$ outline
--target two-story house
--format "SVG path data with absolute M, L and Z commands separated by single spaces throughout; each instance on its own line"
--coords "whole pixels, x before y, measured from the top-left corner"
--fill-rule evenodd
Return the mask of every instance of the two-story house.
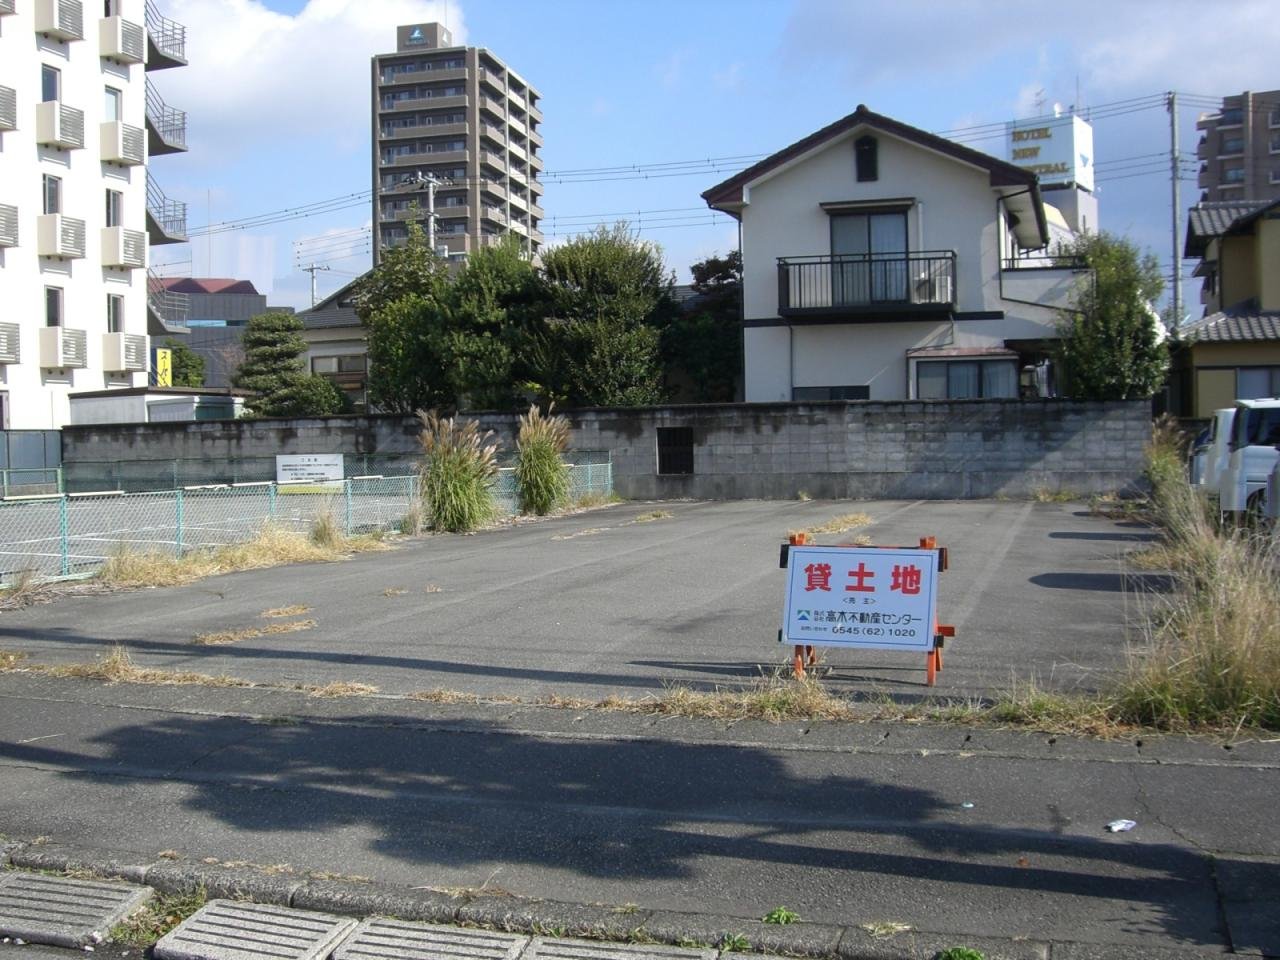
M 1060 213 L 1043 200 L 1035 173 L 860 107 L 853 113 L 782 150 L 702 194 L 708 205 L 740 220 L 744 279 L 744 394 L 747 402 L 867 399 L 871 400 L 997 398 L 1045 395 L 1051 388 L 1050 358 L 1060 309 L 1069 306 L 1083 270 L 1043 251 L 1072 235 Z
M 1193 275 L 1201 277 L 1205 316 L 1184 326 L 1180 332 L 1181 346 L 1174 353 L 1172 378 L 1174 410 L 1183 416 L 1201 419 L 1211 417 L 1214 410 L 1232 405 L 1235 400 L 1280 396 L 1280 200 L 1248 202 L 1212 201 L 1199 203 L 1189 211 L 1185 256 L 1201 259 Z

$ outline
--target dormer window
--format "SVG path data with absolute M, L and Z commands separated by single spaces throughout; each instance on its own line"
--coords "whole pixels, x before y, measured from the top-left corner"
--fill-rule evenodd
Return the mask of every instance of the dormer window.
M 878 180 L 878 174 L 877 139 L 871 136 L 865 136 L 858 139 L 855 143 L 855 154 L 856 178 L 858 182 L 869 182 Z

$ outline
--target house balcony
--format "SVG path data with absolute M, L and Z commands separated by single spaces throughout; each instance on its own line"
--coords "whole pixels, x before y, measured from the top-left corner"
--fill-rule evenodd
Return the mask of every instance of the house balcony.
M 168 106 L 148 79 L 146 85 L 146 97 L 145 120 L 147 132 L 147 148 L 150 156 L 158 156 L 186 152 L 187 116 L 185 111 Z
M 955 251 L 926 251 L 906 254 L 872 254 L 778 258 L 779 316 L 821 322 L 870 322 L 893 319 L 923 319 L 948 315 L 955 306 Z
M 120 333 L 107 333 L 102 336 L 103 359 L 102 370 L 109 372 L 145 372 L 148 368 L 148 339 L 147 335 Z
M 191 299 L 189 294 L 173 292 L 167 289 L 162 278 L 152 270 L 148 269 L 147 278 L 148 292 L 149 332 L 156 336 L 168 333 L 188 333 L 187 323 L 189 316 Z
M 121 227 L 110 227 L 101 229 L 101 239 L 103 266 L 127 269 L 142 268 L 146 266 L 146 254 L 147 240 L 145 232 Z
M 86 231 L 85 221 L 60 214 L 48 214 L 37 217 L 37 256 L 64 259 L 81 259 L 85 257 L 86 247 L 85 241 Z
M 39 345 L 40 367 L 47 369 L 85 368 L 87 364 L 87 334 L 85 330 L 58 326 L 39 328 Z
M 63 42 L 84 40 L 84 25 L 83 4 L 78 0 L 34 0 L 35 11 L 34 26 L 36 32 Z
M 0 131 L 14 130 L 17 126 L 17 113 L 16 90 L 10 87 L 0 86 Z
M 109 122 L 100 124 L 100 136 L 101 158 L 105 162 L 115 163 L 124 166 L 138 166 L 145 162 L 144 141 L 144 130 L 121 122 Z
M 187 241 L 187 208 L 184 202 L 168 199 L 148 171 L 147 180 L 147 196 L 146 211 L 148 240 L 153 245 L 173 244 Z
M 56 101 L 49 101 L 37 104 L 36 109 L 37 128 L 36 133 L 37 144 L 64 150 L 81 149 L 85 146 L 84 131 L 84 112 Z
M 146 55 L 145 31 L 142 26 L 118 16 L 103 18 L 99 23 L 99 52 L 101 57 L 125 65 L 143 63 Z
M 187 65 L 185 45 L 186 41 L 186 27 L 162 15 L 153 0 L 146 0 L 145 9 L 145 23 L 147 43 L 146 66 L 147 71 L 173 68 Z
M 10 322 L 0 323 L 0 364 L 17 364 L 21 362 L 21 338 L 19 324 Z
M 0 248 L 17 246 L 19 241 L 19 228 L 18 209 L 15 205 L 0 204 Z
M 1074 305 L 1081 277 L 1089 274 L 1089 268 L 1083 258 L 1067 256 L 1047 256 L 1022 258 L 1003 261 L 1001 267 L 1000 288 L 1003 299 L 1039 305 L 1056 309 L 1067 309 Z

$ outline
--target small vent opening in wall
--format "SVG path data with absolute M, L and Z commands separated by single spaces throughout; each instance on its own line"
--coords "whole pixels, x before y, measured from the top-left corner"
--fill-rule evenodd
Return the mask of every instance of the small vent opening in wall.
M 692 427 L 661 427 L 657 429 L 658 459 L 658 475 L 692 475 L 694 471 L 694 443 Z

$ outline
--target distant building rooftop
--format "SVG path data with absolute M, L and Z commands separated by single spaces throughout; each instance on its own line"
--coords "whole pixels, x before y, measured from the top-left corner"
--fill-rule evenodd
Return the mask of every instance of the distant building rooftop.
M 169 292 L 193 294 L 217 294 L 221 293 L 258 295 L 258 292 L 251 281 L 220 278 L 160 278 L 158 285 Z

